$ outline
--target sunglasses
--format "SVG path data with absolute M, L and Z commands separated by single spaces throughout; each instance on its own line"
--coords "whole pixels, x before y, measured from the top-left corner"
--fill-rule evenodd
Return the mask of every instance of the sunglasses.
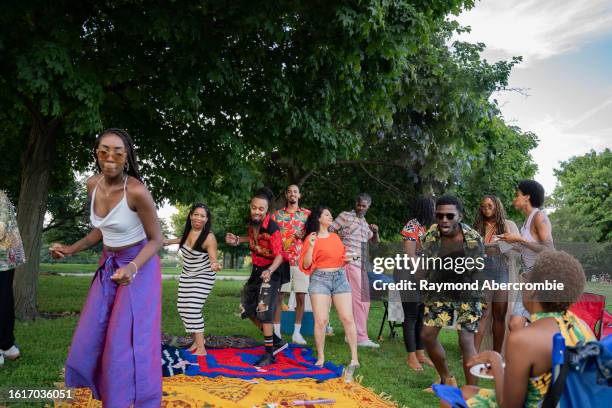
M 126 152 L 122 150 L 116 150 L 111 152 L 111 151 L 103 149 L 97 149 L 96 151 L 97 157 L 101 160 L 106 160 L 110 157 L 114 158 L 112 159 L 118 161 L 122 159 L 126 154 Z
M 435 215 L 437 220 L 442 220 L 445 218 L 450 221 L 454 219 L 456 215 L 455 213 L 439 213 L 437 211 Z

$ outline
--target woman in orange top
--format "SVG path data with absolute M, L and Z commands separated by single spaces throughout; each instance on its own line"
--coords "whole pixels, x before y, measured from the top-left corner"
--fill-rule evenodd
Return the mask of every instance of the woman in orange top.
M 348 260 L 345 247 L 337 234 L 327 231 L 333 220 L 330 209 L 326 207 L 319 207 L 313 211 L 307 219 L 305 227 L 307 238 L 304 243 L 299 262 L 300 269 L 310 276 L 309 293 L 315 321 L 315 342 L 317 350 L 317 366 L 324 366 L 324 352 L 325 332 L 329 319 L 329 314 L 332 299 L 344 328 L 351 353 L 351 362 L 347 369 L 347 376 L 359 367 L 357 348 L 357 339 L 356 328 L 353 316 L 351 290 L 343 268 Z

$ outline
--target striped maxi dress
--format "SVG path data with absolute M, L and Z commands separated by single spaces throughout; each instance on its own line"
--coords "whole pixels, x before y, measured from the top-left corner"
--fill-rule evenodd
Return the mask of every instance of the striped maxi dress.
M 187 333 L 198 333 L 204 331 L 204 321 L 202 313 L 203 306 L 215 282 L 216 274 L 212 269 L 208 253 L 196 251 L 184 245 L 180 249 L 183 260 L 182 272 L 179 281 L 177 308 L 185 327 Z

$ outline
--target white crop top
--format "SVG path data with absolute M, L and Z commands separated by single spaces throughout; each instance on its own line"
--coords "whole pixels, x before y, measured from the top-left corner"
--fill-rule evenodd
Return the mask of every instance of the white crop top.
M 102 233 L 104 245 L 114 248 L 124 247 L 141 241 L 146 238 L 144 228 L 136 212 L 129 208 L 127 200 L 126 186 L 128 177 L 126 177 L 124 184 L 124 195 L 122 200 L 114 207 L 110 211 L 104 218 L 100 217 L 95 214 L 94 207 L 95 198 L 98 185 L 95 187 L 92 195 L 91 204 L 90 218 L 92 226 L 99 229 Z

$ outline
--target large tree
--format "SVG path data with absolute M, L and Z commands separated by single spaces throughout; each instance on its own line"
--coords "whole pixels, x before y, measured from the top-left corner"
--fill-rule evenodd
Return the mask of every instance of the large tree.
M 558 248 L 568 251 L 579 259 L 585 270 L 587 276 L 599 276 L 603 274 L 610 278 L 610 266 L 612 259 L 612 152 L 609 148 L 599 152 L 591 151 L 583 155 L 573 157 L 561 163 L 555 174 L 557 178 L 557 185 L 551 198 L 550 203 L 554 210 L 550 216 L 555 244 Z
M 326 164 L 355 154 L 364 143 L 363 135 L 391 123 L 395 108 L 394 97 L 400 92 L 410 60 L 437 29 L 448 13 L 458 13 L 462 7 L 474 5 L 471 0 L 401 1 L 297 1 L 265 2 L 253 7 L 252 1 L 195 1 L 153 2 L 136 1 L 74 2 L 62 0 L 51 3 L 43 1 L 5 2 L 0 7 L 0 86 L 2 118 L 15 118 L 14 124 L 3 120 L 2 127 L 9 146 L 23 146 L 20 162 L 11 169 L 20 169 L 19 182 L 7 185 L 18 198 L 18 221 L 29 261 L 16 276 L 16 304 L 18 317 L 29 318 L 36 316 L 36 287 L 41 234 L 53 170 L 69 163 L 72 170 L 83 170 L 91 164 L 93 135 L 106 126 L 126 127 L 136 140 L 146 179 L 157 198 L 173 198 L 188 202 L 193 196 L 215 190 L 233 194 L 258 182 L 262 175 L 261 160 L 275 161 L 295 178 L 302 179 L 311 169 L 313 162 Z
M 408 215 L 408 204 L 420 193 L 432 193 L 455 192 L 462 198 L 467 209 L 466 220 L 470 223 L 482 194 L 495 193 L 509 206 L 518 180 L 533 177 L 536 167 L 529 153 L 537 144 L 537 138 L 533 134 L 505 124 L 493 97 L 495 93 L 505 89 L 512 66 L 520 61 L 520 57 L 491 64 L 482 60 L 480 54 L 485 45 L 456 42 L 451 47 L 447 45 L 454 32 L 461 29 L 452 20 L 439 23 L 429 42 L 421 43 L 410 58 L 399 92 L 394 98 L 395 108 L 391 126 L 371 132 L 364 131 L 363 146 L 356 154 L 333 163 L 315 162 L 306 176 L 299 179 L 291 179 L 285 168 L 273 162 L 266 168 L 267 184 L 274 186 L 280 197 L 285 183 L 304 181 L 304 204 L 314 205 L 320 202 L 330 205 L 336 213 L 350 207 L 354 196 L 361 191 L 368 191 L 375 199 L 369 217 L 381 226 L 383 237 L 391 239 L 397 236 L 397 232 Z M 288 155 L 281 158 L 286 161 L 292 156 Z
M 554 226 L 553 231 L 557 239 L 567 242 L 612 242 L 612 152 L 609 148 L 598 153 L 593 151 L 581 156 L 576 156 L 561 163 L 559 168 L 554 171 L 558 181 L 552 197 L 552 204 L 556 210 L 550 215 Z

